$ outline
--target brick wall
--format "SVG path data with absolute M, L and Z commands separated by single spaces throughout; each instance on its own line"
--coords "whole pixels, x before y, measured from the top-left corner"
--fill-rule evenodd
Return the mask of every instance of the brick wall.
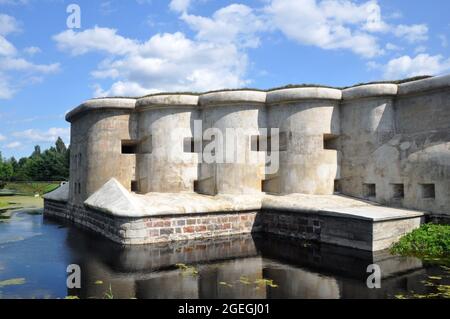
M 116 242 L 124 244 L 143 244 L 182 240 L 198 239 L 231 235 L 242 234 L 261 231 L 263 227 L 260 221 L 257 217 L 257 212 L 221 212 L 204 214 L 204 213 L 184 215 L 175 215 L 139 218 L 130 218 L 114 217 L 111 215 L 80 206 L 66 205 L 62 203 L 46 200 L 44 206 L 44 214 L 48 216 L 62 218 L 66 219 L 103 235 Z

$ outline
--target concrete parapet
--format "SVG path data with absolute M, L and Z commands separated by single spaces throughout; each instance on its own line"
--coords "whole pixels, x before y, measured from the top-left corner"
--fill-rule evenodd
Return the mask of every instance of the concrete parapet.
M 246 103 L 244 104 L 254 103 L 261 104 L 265 103 L 266 99 L 266 92 L 262 91 L 250 90 L 232 90 L 228 91 L 220 91 L 208 93 L 204 94 L 199 97 L 199 102 L 200 106 L 204 107 L 218 105 Z
M 371 97 L 386 96 L 395 96 L 398 91 L 398 85 L 394 84 L 371 84 L 367 85 L 363 85 L 342 90 L 342 100 L 349 100 L 363 98 Z
M 281 89 L 268 92 L 266 100 L 267 104 L 273 104 L 290 102 L 294 102 L 300 100 L 323 100 L 321 99 L 330 100 L 341 100 L 342 96 L 341 90 L 337 89 L 317 87 L 303 87 L 299 88 L 293 88 Z
M 198 99 L 199 99 L 198 95 L 190 94 L 158 94 L 137 99 L 136 104 L 136 110 L 140 110 L 150 108 L 157 108 L 164 107 L 168 108 L 173 107 L 198 107 Z
M 431 90 L 444 89 L 450 89 L 450 75 L 441 76 L 433 77 L 421 80 L 404 83 L 399 86 L 398 96 L 421 93 L 426 92 Z
M 136 99 L 132 98 L 99 98 L 97 99 L 92 99 L 88 100 L 68 113 L 66 115 L 66 120 L 70 122 L 75 118 L 75 116 L 79 115 L 85 112 L 95 110 L 105 110 L 109 109 L 122 110 L 133 110 L 135 107 Z

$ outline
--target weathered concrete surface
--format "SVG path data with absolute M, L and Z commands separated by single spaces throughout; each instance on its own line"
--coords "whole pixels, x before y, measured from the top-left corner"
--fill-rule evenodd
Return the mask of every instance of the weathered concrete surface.
M 138 127 L 138 143 L 136 176 L 139 193 L 156 192 L 194 192 L 194 183 L 197 179 L 198 153 L 184 149 L 190 145 L 189 140 L 193 138 L 194 134 L 193 128 L 194 122 L 199 116 L 196 109 L 199 97 L 192 95 L 158 95 L 145 98 L 139 100 L 137 106 L 139 112 Z
M 59 187 L 53 191 L 44 195 L 43 198 L 46 200 L 51 200 L 53 201 L 67 203 L 69 200 L 69 193 L 70 187 L 69 183 L 62 183 L 60 187 Z
M 371 84 L 367 85 L 363 85 L 351 88 L 346 89 L 342 91 L 342 96 L 343 100 L 348 100 L 364 98 L 370 97 L 381 96 L 393 96 L 397 95 L 398 91 L 398 85 L 394 84 Z
M 385 205 L 431 211 L 435 216 L 450 215 L 450 101 L 450 75 L 399 84 L 386 83 L 362 85 L 343 90 L 318 87 L 287 88 L 268 91 L 248 90 L 220 91 L 201 94 L 157 94 L 139 98 L 110 98 L 89 100 L 68 114 L 67 118 L 72 124 L 72 145 L 70 201 L 80 204 L 114 176 L 128 190 L 135 189 L 138 193 L 157 192 L 166 193 L 194 191 L 205 194 L 255 194 L 263 192 L 282 194 L 298 193 L 322 195 L 332 194 L 337 190 L 343 194 L 372 200 Z M 202 161 L 206 145 L 216 137 L 212 134 L 195 141 L 194 123 L 197 119 L 202 121 L 201 135 L 208 133 L 214 127 L 226 137 L 217 141 L 217 150 L 225 151 L 230 139 L 226 135 L 227 129 L 233 129 L 238 133 L 232 146 L 238 157 L 224 163 L 206 163 Z M 279 157 L 279 169 L 273 173 L 265 167 L 269 151 L 254 148 L 253 139 L 270 135 L 269 131 L 261 132 L 263 128 L 280 130 L 280 150 L 270 150 Z M 136 154 L 121 154 L 121 144 L 124 140 L 136 144 Z
M 163 215 L 173 215 L 199 213 L 228 212 L 233 211 L 272 210 L 308 213 L 339 217 L 346 217 L 374 221 L 379 221 L 418 217 L 424 216 L 424 212 L 392 208 L 378 205 L 375 203 L 338 195 L 319 195 L 291 194 L 283 196 L 278 196 L 259 194 L 246 195 L 222 194 L 215 196 L 209 196 L 193 193 L 150 193 L 143 195 L 128 192 L 117 180 L 112 179 L 86 200 L 84 204 L 91 208 L 105 212 L 118 217 L 143 217 Z

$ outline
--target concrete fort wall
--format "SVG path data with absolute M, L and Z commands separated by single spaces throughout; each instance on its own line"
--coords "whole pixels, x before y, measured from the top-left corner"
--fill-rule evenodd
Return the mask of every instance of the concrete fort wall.
M 316 194 L 322 195 L 334 193 L 334 181 L 338 175 L 338 160 L 337 145 L 324 149 L 324 140 L 331 141 L 340 135 L 339 114 L 339 101 L 341 97 L 341 90 L 322 88 L 293 88 L 269 92 L 267 98 L 267 114 L 268 128 L 279 128 L 280 134 L 279 156 L 280 162 L 278 173 L 267 176 L 268 183 L 267 192 L 286 194 L 293 193 Z
M 378 201 L 385 201 L 392 197 L 389 191 L 389 183 L 398 183 L 400 179 L 398 162 L 395 153 L 383 151 L 382 146 L 388 143 L 395 135 L 394 98 L 397 92 L 397 85 L 389 84 L 377 84 L 356 87 L 351 89 L 343 90 L 343 100 L 341 104 L 340 113 L 341 130 L 340 147 L 342 153 L 341 164 L 341 189 L 342 193 L 361 198 L 366 198 Z
M 138 183 L 137 188 L 141 193 L 156 192 L 194 192 L 194 182 L 197 178 L 198 162 L 198 155 L 192 147 L 192 142 L 194 131 L 194 122 L 199 116 L 197 108 L 198 96 L 192 95 L 157 95 L 138 100 L 136 108 L 138 113 L 138 129 L 137 170 Z
M 202 94 L 159 94 L 137 99 L 111 98 L 89 100 L 68 114 L 66 119 L 72 123 L 71 138 L 70 203 L 80 204 L 114 176 L 129 190 L 145 194 L 149 192 L 197 192 L 205 194 L 250 194 L 262 192 L 279 194 L 300 193 L 321 195 L 336 192 L 389 205 L 429 211 L 437 215 L 450 215 L 450 75 L 398 84 L 385 83 L 362 85 L 342 90 L 329 88 L 310 87 L 288 88 L 268 91 L 248 90 L 221 91 Z M 225 150 L 225 163 L 206 163 L 203 157 L 204 147 L 213 140 L 217 143 L 215 153 Z M 227 163 L 226 148 L 231 140 L 226 133 L 226 129 L 234 129 L 233 144 L 241 161 Z M 279 128 L 279 149 L 264 149 L 260 140 L 269 139 L 273 128 Z M 264 162 L 276 151 L 279 155 L 279 170 L 271 173 Z M 212 138 L 211 127 L 220 130 L 224 139 Z M 202 120 L 199 138 L 195 131 L 195 120 Z
M 214 151 L 216 159 L 214 163 L 210 163 L 205 157 L 199 169 L 198 191 L 205 194 L 237 194 L 260 193 L 262 181 L 264 177 L 265 158 L 256 154 L 259 150 L 252 147 L 252 136 L 259 136 L 259 128 L 266 128 L 266 117 L 264 105 L 266 98 L 266 92 L 248 91 L 231 91 L 211 93 L 200 96 L 199 103 L 202 108 L 202 120 L 204 147 L 208 146 L 213 140 L 216 146 Z M 219 131 L 221 138 L 215 134 L 212 128 Z
M 80 204 L 109 180 L 114 175 L 127 189 L 131 191 L 131 181 L 135 179 L 135 154 L 121 154 L 121 141 L 136 139 L 136 116 L 131 113 L 135 105 L 135 99 L 103 99 L 101 100 L 90 100 L 67 115 L 74 115 L 71 131 L 70 187 L 70 197 L 73 202 Z M 85 110 L 92 110 L 86 114 Z

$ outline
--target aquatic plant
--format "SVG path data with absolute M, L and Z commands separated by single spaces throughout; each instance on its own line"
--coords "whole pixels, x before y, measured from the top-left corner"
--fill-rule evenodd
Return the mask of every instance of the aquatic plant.
M 187 275 L 196 276 L 199 274 L 197 269 L 196 268 L 192 266 L 188 266 L 185 264 L 181 263 L 177 263 L 175 266 L 181 270 L 183 275 Z
M 393 297 L 396 299 L 442 299 L 442 298 L 446 299 L 450 299 L 450 285 L 443 284 L 443 280 L 446 280 L 446 278 L 450 278 L 450 267 L 442 265 L 438 266 L 446 272 L 442 275 L 430 275 L 426 277 L 428 278 L 420 282 L 426 287 L 432 288 L 433 291 L 429 293 L 424 293 L 420 294 L 412 291 L 406 294 L 397 294 Z
M 26 282 L 25 278 L 13 278 L 8 280 L 0 281 L 0 288 L 3 288 L 8 286 L 21 285 L 26 283 Z
M 398 242 L 393 245 L 391 252 L 395 254 L 414 256 L 424 258 L 429 261 L 436 257 L 436 261 L 438 261 L 442 258 L 450 258 L 450 225 L 424 224 L 419 228 L 401 238 Z
M 105 292 L 104 297 L 104 299 L 114 299 L 114 296 L 112 290 L 111 283 L 109 286 L 109 289 Z

